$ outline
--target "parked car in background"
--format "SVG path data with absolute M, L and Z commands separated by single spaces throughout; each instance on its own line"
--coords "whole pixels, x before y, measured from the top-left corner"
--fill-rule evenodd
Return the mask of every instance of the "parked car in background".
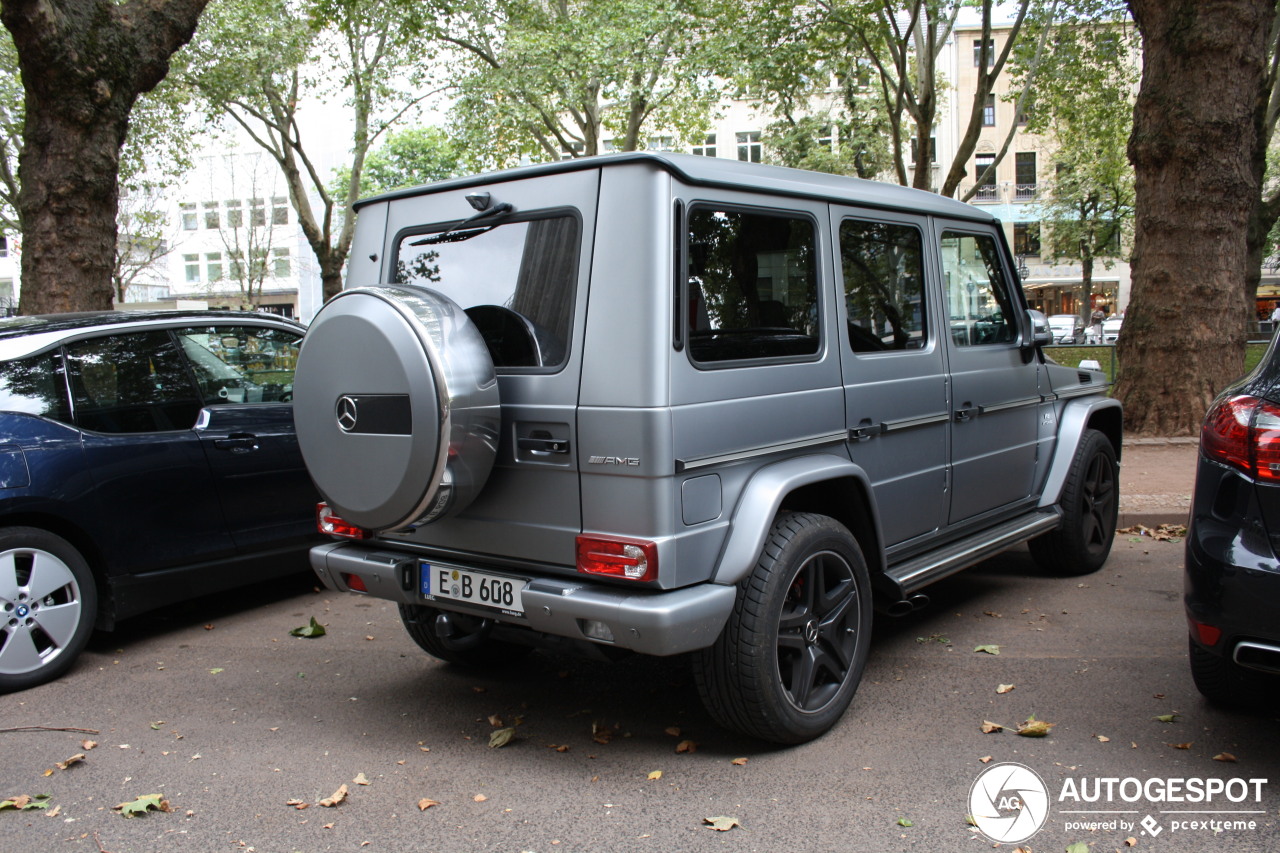
M 1103 323 L 1103 343 L 1108 344 L 1116 344 L 1123 322 L 1123 318 L 1118 316 L 1106 319 Z
M 1082 318 L 1073 314 L 1059 314 L 1048 317 L 1049 326 L 1053 337 L 1053 344 L 1074 344 L 1083 343 L 1085 339 L 1085 328 Z
M 1225 390 L 1213 403 L 1203 423 L 1197 472 L 1185 552 L 1185 601 L 1190 631 L 1190 666 L 1197 688 L 1208 698 L 1225 706 L 1259 703 L 1280 688 L 1280 479 L 1280 356 L 1274 339 L 1265 357 L 1253 372 Z
M 53 679 L 68 669 L 95 627 L 109 629 L 119 620 L 184 599 L 306 569 L 306 551 L 313 542 L 316 494 L 301 460 L 292 420 L 293 372 L 304 327 L 289 320 L 256 313 L 187 311 L 137 313 L 117 312 L 0 319 L 0 693 L 25 688 Z

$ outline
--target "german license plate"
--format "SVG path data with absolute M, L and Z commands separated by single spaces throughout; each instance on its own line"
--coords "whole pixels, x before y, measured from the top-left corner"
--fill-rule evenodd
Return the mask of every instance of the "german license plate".
M 420 590 L 423 595 L 497 609 L 508 614 L 523 615 L 522 592 L 527 584 L 526 580 L 461 569 L 420 563 Z

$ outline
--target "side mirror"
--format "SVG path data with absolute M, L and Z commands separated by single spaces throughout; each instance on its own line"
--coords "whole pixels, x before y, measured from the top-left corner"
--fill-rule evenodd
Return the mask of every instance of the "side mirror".
M 1026 313 L 1032 331 L 1031 340 L 1031 346 L 1038 347 L 1053 343 L 1053 336 L 1046 316 L 1040 311 L 1036 309 L 1027 309 Z

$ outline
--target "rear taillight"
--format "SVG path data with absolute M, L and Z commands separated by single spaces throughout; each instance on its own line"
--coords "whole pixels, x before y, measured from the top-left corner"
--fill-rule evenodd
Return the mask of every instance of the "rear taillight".
M 577 536 L 577 568 L 579 572 L 629 580 L 646 581 L 656 579 L 658 572 L 657 548 L 653 542 L 598 536 Z
M 1201 449 L 1207 457 L 1239 469 L 1260 481 L 1280 483 L 1280 406 L 1254 396 L 1242 395 L 1225 399 L 1211 409 L 1204 420 L 1201 437 Z
M 332 508 L 326 503 L 317 503 L 317 525 L 319 532 L 329 535 L 352 539 L 366 539 L 371 537 L 372 532 L 356 526 L 345 521 L 333 513 Z

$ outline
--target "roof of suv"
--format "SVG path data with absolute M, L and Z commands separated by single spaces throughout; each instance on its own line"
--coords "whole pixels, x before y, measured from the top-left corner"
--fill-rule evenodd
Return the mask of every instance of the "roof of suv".
M 33 354 L 78 332 L 130 325 L 154 325 L 185 322 L 206 323 L 264 322 L 294 329 L 302 334 L 304 327 L 294 321 L 275 315 L 246 311 L 166 310 L 162 311 L 107 311 L 9 317 L 0 319 L 0 358 L 9 359 Z
M 996 219 L 990 213 L 977 207 L 933 193 L 888 183 L 825 173 L 718 158 L 668 152 L 627 152 L 571 159 L 452 179 L 420 187 L 396 191 L 361 200 L 355 205 L 357 209 L 371 203 L 435 192 L 545 175 L 647 162 L 669 172 L 687 184 L 742 189 L 771 194 L 814 198 L 845 203 L 988 222 Z

